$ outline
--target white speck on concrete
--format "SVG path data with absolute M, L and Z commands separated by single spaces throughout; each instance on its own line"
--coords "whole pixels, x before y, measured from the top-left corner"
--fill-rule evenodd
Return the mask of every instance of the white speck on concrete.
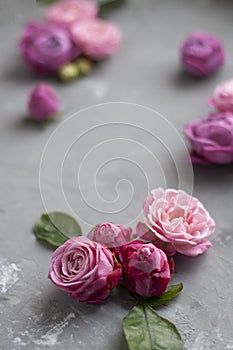
M 4 294 L 5 293 L 18 281 L 19 277 L 19 273 L 21 270 L 15 263 L 11 263 L 9 262 L 5 259 L 0 259 L 0 292 Z
M 53 324 L 50 329 L 47 330 L 45 334 L 43 334 L 43 329 L 39 328 L 40 329 L 33 329 L 27 330 L 21 334 L 21 337 L 18 336 L 13 339 L 13 344 L 18 348 L 16 349 L 20 349 L 26 345 L 33 344 L 40 347 L 40 349 L 47 349 L 57 345 L 61 343 L 60 342 L 58 338 L 62 333 L 64 328 L 68 326 L 69 322 L 70 319 L 74 319 L 76 317 L 75 313 L 71 313 L 68 315 L 62 320 L 58 323 L 57 324 Z

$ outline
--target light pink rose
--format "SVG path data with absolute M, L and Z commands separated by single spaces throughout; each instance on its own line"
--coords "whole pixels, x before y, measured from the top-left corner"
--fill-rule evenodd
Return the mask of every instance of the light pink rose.
M 113 24 L 109 22 L 98 19 L 93 20 L 89 20 L 83 21 L 79 23 L 74 23 L 70 28 L 74 41 L 84 54 L 92 59 L 97 60 L 105 58 L 115 53 L 118 49 L 120 45 L 121 41 L 121 35 L 119 29 Z
M 215 89 L 214 94 L 211 98 L 208 99 L 208 104 L 213 107 L 220 111 L 224 111 L 233 112 L 233 79 L 228 81 L 227 81 L 218 85 Z
M 100 243 L 104 245 L 109 248 L 118 247 L 119 247 L 129 242 L 135 238 L 132 234 L 132 229 L 131 227 L 127 228 L 123 226 L 117 224 L 109 223 L 111 222 L 107 222 L 98 225 L 91 231 L 88 237 L 88 238 L 92 240 Z
M 51 261 L 49 273 L 49 277 L 54 284 L 62 290 L 68 293 L 71 298 L 90 304 L 100 304 L 109 296 L 110 292 L 118 283 L 121 277 L 121 265 L 114 262 L 111 252 L 99 243 L 94 242 L 85 237 L 81 236 L 79 237 L 73 237 L 67 241 L 54 252 Z
M 159 297 L 165 291 L 170 280 L 170 266 L 166 254 L 161 250 L 151 243 L 146 243 L 139 240 L 136 240 L 121 247 L 119 256 L 122 264 L 124 282 L 127 289 L 140 295 L 146 297 Z
M 139 222 L 136 229 L 137 235 L 148 241 L 152 241 L 156 246 L 164 250 L 167 255 L 171 256 L 178 252 L 190 256 L 195 256 L 204 253 L 212 245 L 206 238 L 212 234 L 215 228 L 215 223 L 208 212 L 197 198 L 190 196 L 184 192 L 172 189 L 163 190 L 161 187 L 152 191 L 150 195 L 145 200 L 143 204 L 143 208 L 145 216 L 144 223 Z
M 50 7 L 47 13 L 47 20 L 50 22 L 57 23 L 69 26 L 72 22 L 79 22 L 84 19 L 92 19 L 96 17 L 98 12 L 98 8 L 96 3 L 92 1 L 72 0 L 65 0 L 61 1 Z

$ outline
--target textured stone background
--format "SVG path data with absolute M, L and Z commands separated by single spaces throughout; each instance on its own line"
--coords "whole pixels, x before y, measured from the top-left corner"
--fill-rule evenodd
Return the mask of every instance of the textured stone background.
M 39 349 L 71 349 L 126 350 L 120 320 L 125 316 L 131 305 L 126 292 L 119 288 L 102 306 L 91 306 L 79 305 L 54 287 L 47 278 L 48 268 L 51 252 L 36 241 L 32 233 L 33 223 L 45 209 L 42 203 L 39 187 L 39 166 L 44 146 L 54 130 L 73 113 L 83 108 L 109 101 L 121 101 L 141 104 L 157 110 L 171 122 L 181 135 L 184 122 L 205 116 L 209 109 L 205 103 L 206 98 L 211 94 L 216 84 L 232 76 L 233 66 L 232 16 L 233 6 L 232 0 L 131 0 L 125 7 L 109 13 L 108 17 L 122 28 L 124 41 L 119 54 L 97 67 L 91 75 L 69 85 L 63 85 L 55 81 L 50 81 L 62 98 L 64 107 L 63 119 L 42 131 L 21 121 L 26 112 L 27 93 L 39 80 L 26 70 L 17 51 L 16 43 L 24 23 L 31 19 L 41 18 L 45 7 L 36 5 L 34 0 L 0 0 L 0 34 L 1 116 L 0 121 L 1 165 L 0 180 L 1 184 L 0 211 L 1 228 L 0 247 L 0 349 L 14 350 Z M 213 247 L 206 254 L 195 259 L 177 256 L 174 282 L 184 282 L 184 290 L 177 300 L 160 310 L 160 314 L 175 322 L 184 338 L 186 350 L 233 349 L 233 298 L 232 293 L 233 245 L 232 222 L 233 180 L 233 165 L 194 168 L 194 193 L 205 205 L 216 220 L 217 228 L 212 238 Z M 177 186 L 177 176 L 173 162 L 167 159 L 163 148 L 153 144 L 144 133 L 135 134 L 135 123 L 127 105 L 119 117 L 120 122 L 130 121 L 130 130 L 118 128 L 102 129 L 84 140 L 80 147 L 74 148 L 64 170 L 65 191 L 74 211 L 80 209 L 81 223 L 85 233 L 93 223 L 102 220 L 102 213 L 95 210 L 85 217 L 90 208 L 81 201 L 81 193 L 76 181 L 78 167 L 85 154 L 95 145 L 105 140 L 127 135 L 140 142 L 140 150 L 132 140 L 128 146 L 111 143 L 101 152 L 101 163 L 108 149 L 123 151 L 122 157 L 135 160 L 145 170 L 150 188 L 167 185 Z M 177 47 L 186 34 L 195 29 L 202 29 L 218 34 L 227 48 L 227 62 L 222 71 L 210 78 L 202 81 L 189 78 L 180 71 Z M 97 186 L 103 199 L 114 201 L 116 194 L 115 184 L 123 177 L 136 186 L 132 195 L 128 182 L 119 183 L 120 199 L 119 206 L 124 205 L 127 197 L 133 195 L 132 203 L 119 215 L 119 221 L 126 223 L 134 219 L 134 213 L 139 214 L 142 200 L 147 194 L 147 184 L 138 167 L 119 159 L 102 169 L 97 179 Z M 69 140 L 69 132 L 74 137 L 74 125 L 69 121 L 58 132 L 59 141 L 49 149 L 49 165 L 42 174 L 42 186 L 48 197 L 45 204 L 52 210 L 63 209 L 65 205 L 59 195 L 56 167 L 60 160 L 59 153 L 65 142 Z M 176 148 L 176 132 L 162 127 L 161 120 L 151 121 L 149 112 L 138 107 L 142 118 L 136 121 L 162 138 L 164 144 L 169 143 L 170 150 Z M 85 112 L 75 119 L 77 134 L 96 124 L 115 120 L 116 108 L 108 107 L 104 110 L 85 116 Z M 83 190 L 93 206 L 99 206 L 90 181 L 91 165 L 98 165 L 98 157 L 94 153 L 88 164 L 83 167 Z M 181 164 L 178 173 L 183 176 L 182 184 L 192 191 L 191 173 L 187 164 L 180 162 L 185 154 L 185 148 L 174 162 Z M 148 153 L 144 156 L 142 144 L 146 145 L 159 161 L 154 164 Z M 158 163 L 162 164 L 164 175 L 159 169 Z M 118 157 L 110 152 L 107 157 Z M 106 210 L 103 200 L 102 212 Z M 108 219 L 114 214 L 107 214 Z

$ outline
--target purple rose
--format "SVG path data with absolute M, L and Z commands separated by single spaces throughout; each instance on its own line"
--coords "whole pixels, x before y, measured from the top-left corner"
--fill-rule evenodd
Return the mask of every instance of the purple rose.
M 111 291 L 118 283 L 121 277 L 121 265 L 114 262 L 111 252 L 99 243 L 94 242 L 85 237 L 81 236 L 79 237 L 74 237 L 68 240 L 53 253 L 48 276 L 55 285 L 62 290 L 68 293 L 71 298 L 90 304 L 100 304 L 108 297 Z
M 36 88 L 31 91 L 29 101 L 28 108 L 29 112 L 29 116 L 33 119 L 37 121 L 43 121 L 48 120 L 58 114 L 61 108 L 61 104 L 60 100 L 57 96 L 53 89 L 48 85 L 43 83 L 36 85 Z
M 19 47 L 26 63 L 34 72 L 45 75 L 51 74 L 55 74 L 62 65 L 70 61 L 80 54 L 79 50 L 75 47 L 70 34 L 66 28 L 58 24 L 45 24 L 34 22 L 27 25 L 25 28 L 19 43 Z
M 124 282 L 127 289 L 140 295 L 146 297 L 159 297 L 165 291 L 170 280 L 170 266 L 166 255 L 163 251 L 156 247 L 151 243 L 146 243 L 140 240 L 136 240 L 121 247 L 119 256 L 122 264 Z
M 195 152 L 192 157 L 193 162 L 204 163 L 228 163 L 233 162 L 233 113 L 229 112 L 215 112 L 217 113 L 212 113 L 206 118 L 202 120 L 198 120 L 190 123 L 186 125 L 184 131 L 185 135 L 190 142 Z
M 220 40 L 216 37 L 212 35 L 207 33 L 198 32 L 190 35 L 186 39 L 181 46 L 181 59 L 184 69 L 189 73 L 194 76 L 202 77 L 210 74 L 214 72 L 218 69 L 224 64 L 225 58 L 225 53 L 224 48 Z

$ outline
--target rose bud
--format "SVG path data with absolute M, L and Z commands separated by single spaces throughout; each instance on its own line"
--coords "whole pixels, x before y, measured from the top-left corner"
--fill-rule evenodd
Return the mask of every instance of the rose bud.
M 171 256 L 178 252 L 185 255 L 194 256 L 204 253 L 207 249 L 211 247 L 211 243 L 205 239 L 212 234 L 215 228 L 215 223 L 208 212 L 197 198 L 190 196 L 182 190 L 168 189 L 164 190 L 161 188 L 153 190 L 143 203 L 143 209 L 145 217 L 143 222 L 138 222 L 136 230 L 138 236 L 147 241 L 152 241 L 155 245 L 161 249 L 169 256 Z
M 46 16 L 48 21 L 55 23 L 62 24 L 68 26 L 74 22 L 79 22 L 85 19 L 92 19 L 96 17 L 98 13 L 98 8 L 97 3 L 92 1 L 70 0 L 65 0 L 57 3 L 53 5 L 49 8 Z
M 68 240 L 53 253 L 48 276 L 57 287 L 66 292 L 72 298 L 88 304 L 100 304 L 108 297 L 111 291 L 118 283 L 121 277 L 121 265 L 115 263 L 112 255 L 110 251 L 99 243 L 92 241 L 85 237 L 81 236 L 79 237 L 74 237 Z
M 193 148 L 194 152 L 191 156 L 193 162 L 198 163 L 208 164 L 213 163 L 228 163 L 233 162 L 233 112 L 215 112 L 217 113 L 212 113 L 206 118 L 201 120 L 197 120 L 190 123 L 186 125 L 184 131 L 185 135 L 190 142 Z
M 103 59 L 110 56 L 115 53 L 118 49 L 120 45 L 121 41 L 121 35 L 119 29 L 113 24 L 109 22 L 98 19 L 92 20 L 85 20 L 77 23 L 73 23 L 70 28 L 74 41 L 81 50 L 85 55 L 92 59 L 97 60 Z
M 26 27 L 19 43 L 19 47 L 26 63 L 31 70 L 39 74 L 43 75 L 56 74 L 58 70 L 61 66 L 75 58 L 80 54 L 80 50 L 75 46 L 68 30 L 61 25 L 51 24 L 44 24 L 35 22 L 28 25 Z
M 107 222 L 98 225 L 89 233 L 88 238 L 94 241 L 98 242 L 102 244 L 108 248 L 118 257 L 119 249 L 119 247 L 135 239 L 135 235 L 132 234 L 132 229 L 131 227 L 127 228 L 123 226 L 116 224 L 118 225 L 111 223 Z
M 53 89 L 48 85 L 43 83 L 39 84 L 38 84 L 36 88 L 31 91 L 29 101 L 28 108 L 30 117 L 34 120 L 39 121 L 46 121 L 52 118 L 57 115 L 60 111 L 61 107 L 61 103 L 59 98 L 57 96 Z
M 228 81 L 227 81 L 218 85 L 215 89 L 213 97 L 209 98 L 207 102 L 211 106 L 216 108 L 217 110 L 222 111 L 228 111 L 233 113 L 233 79 Z
M 224 48 L 220 40 L 216 37 L 208 33 L 196 32 L 187 37 L 185 41 L 181 44 L 181 59 L 184 69 L 189 73 L 194 76 L 201 77 L 207 76 L 220 68 L 224 64 L 225 60 L 225 55 Z
M 140 295 L 146 297 L 159 297 L 165 291 L 170 280 L 170 268 L 166 254 L 160 249 L 156 247 L 151 243 L 146 243 L 142 241 L 136 240 L 121 247 L 119 255 L 122 265 L 124 282 L 127 289 Z

